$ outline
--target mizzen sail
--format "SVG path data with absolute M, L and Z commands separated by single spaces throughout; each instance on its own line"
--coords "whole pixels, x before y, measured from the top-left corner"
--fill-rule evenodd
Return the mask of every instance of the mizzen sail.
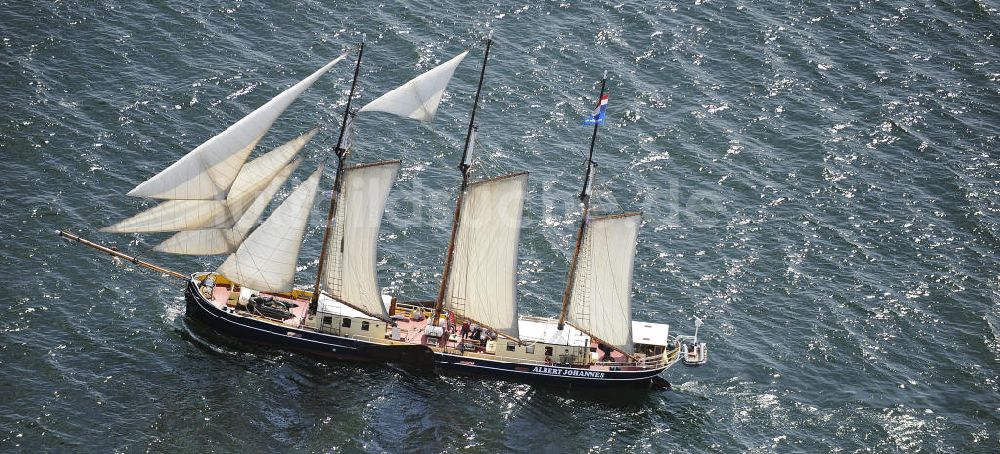
M 263 291 L 274 292 L 287 292 L 292 290 L 297 259 L 304 235 L 306 225 L 323 168 L 321 165 L 313 174 L 285 199 L 263 223 L 248 236 L 235 253 L 231 254 L 217 271 L 241 285 Z
M 233 182 L 253 148 L 274 122 L 296 98 L 347 54 L 340 56 L 306 78 L 281 93 L 222 132 L 200 145 L 172 165 L 130 191 L 127 195 L 172 200 L 221 200 L 226 198 Z
M 632 274 L 637 234 L 641 218 L 637 212 L 591 218 L 587 223 L 575 271 L 575 278 L 567 315 L 571 324 L 625 352 L 633 352 L 631 329 L 631 314 Z
M 373 111 L 386 112 L 407 118 L 428 122 L 433 120 L 439 104 L 456 68 L 468 53 L 468 50 L 446 62 L 420 75 L 401 86 L 385 94 L 362 107 L 359 112 Z
M 276 148 L 244 165 L 234 182 L 226 200 L 169 200 L 101 230 L 107 232 L 125 233 L 181 231 L 231 227 L 255 201 L 258 195 L 319 130 L 314 129 Z
M 342 178 L 344 178 L 336 215 L 333 240 L 329 242 L 324 270 L 324 287 L 332 296 L 372 315 L 381 315 L 387 319 L 388 315 L 381 299 L 381 294 L 376 278 L 376 251 L 379 228 L 389 191 L 400 167 L 400 161 L 387 161 L 360 165 L 345 169 Z
M 527 191 L 527 173 L 519 173 L 470 184 L 464 197 L 454 250 L 453 264 L 450 273 L 445 304 L 447 308 L 515 338 L 518 337 L 516 286 L 517 253 L 523 204 Z

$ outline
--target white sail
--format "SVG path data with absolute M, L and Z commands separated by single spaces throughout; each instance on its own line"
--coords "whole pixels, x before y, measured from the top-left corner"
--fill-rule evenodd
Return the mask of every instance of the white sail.
M 274 122 L 295 99 L 335 64 L 344 58 L 346 54 L 332 61 L 308 77 L 284 91 L 219 134 L 206 141 L 169 167 L 138 186 L 127 194 L 132 196 L 174 200 L 178 199 L 215 200 L 225 199 L 233 182 L 253 148 Z
M 256 229 L 247 238 L 239 247 L 236 252 L 230 255 L 217 271 L 243 286 L 262 291 L 275 292 L 283 292 L 292 291 L 296 264 L 306 225 L 323 168 L 321 165 L 317 170 L 277 207 L 271 215 Z
M 228 200 L 249 193 L 256 197 L 256 193 L 279 172 L 283 170 L 306 144 L 318 133 L 319 128 L 315 128 L 279 146 L 265 154 L 245 164 L 235 179 L 230 190 Z M 265 182 L 262 186 L 261 182 Z
M 470 184 L 464 197 L 454 248 L 453 259 L 445 303 L 447 308 L 515 338 L 518 337 L 516 285 L 517 254 L 523 203 L 527 192 L 527 173 L 519 173 Z
M 386 112 L 398 115 L 402 117 L 428 122 L 433 119 L 439 104 L 456 68 L 469 52 L 465 51 L 452 59 L 424 73 L 401 86 L 385 94 L 361 108 L 359 112 L 373 111 Z
M 332 296 L 372 315 L 388 318 L 376 277 L 376 248 L 379 228 L 389 191 L 400 167 L 400 161 L 388 161 L 351 167 L 344 170 L 341 196 L 338 201 L 334 232 L 328 247 L 324 268 L 324 287 Z
M 575 278 L 567 315 L 568 321 L 576 327 L 626 352 L 633 352 L 631 329 L 631 311 L 632 275 L 637 234 L 641 218 L 637 212 L 617 215 L 591 218 L 587 224 L 574 274 Z
M 319 130 L 314 129 L 276 148 L 244 165 L 237 177 L 226 200 L 169 200 L 111 226 L 105 227 L 101 231 L 121 233 L 183 231 L 211 228 L 229 228 L 237 221 L 254 201 L 260 192 L 288 163 Z
M 198 255 L 211 255 L 228 254 L 234 252 L 254 227 L 271 200 L 288 178 L 301 163 L 301 159 L 286 165 L 271 181 L 268 185 L 257 197 L 247 210 L 231 228 L 213 229 L 202 229 L 179 232 L 154 247 L 155 251 L 175 254 Z
M 164 232 L 188 230 L 219 226 L 233 219 L 228 213 L 226 200 L 195 201 L 191 200 L 169 200 L 161 203 L 151 208 L 113 225 L 99 229 L 104 232 L 126 233 L 143 232 Z

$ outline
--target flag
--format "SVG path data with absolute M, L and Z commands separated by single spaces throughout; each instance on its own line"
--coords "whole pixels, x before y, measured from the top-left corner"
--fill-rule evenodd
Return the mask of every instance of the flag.
M 584 125 L 597 125 L 604 124 L 605 118 L 605 113 L 609 98 L 607 93 L 602 93 L 598 104 L 590 116 L 587 117 L 584 121 Z
M 698 317 L 695 317 L 695 324 L 696 328 L 701 326 L 703 324 L 703 320 Z

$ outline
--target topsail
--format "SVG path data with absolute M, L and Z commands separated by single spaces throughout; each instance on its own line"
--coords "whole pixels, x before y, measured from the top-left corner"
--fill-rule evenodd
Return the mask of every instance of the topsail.
M 387 112 L 404 117 L 427 122 L 433 119 L 439 104 L 456 68 L 469 52 L 465 51 L 452 59 L 424 73 L 401 86 L 383 95 L 361 108 L 359 112 L 374 111 Z
M 171 200 L 176 199 L 215 200 L 225 199 L 241 168 L 254 147 L 275 121 L 294 100 L 335 64 L 344 58 L 346 53 L 332 61 L 311 75 L 278 95 L 222 132 L 196 148 L 169 167 L 130 191 L 127 195 Z

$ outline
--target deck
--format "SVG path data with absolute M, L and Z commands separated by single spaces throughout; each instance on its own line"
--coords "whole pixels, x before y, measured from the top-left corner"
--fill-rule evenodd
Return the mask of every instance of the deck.
M 287 294 L 276 294 L 265 292 L 256 293 L 294 304 L 289 310 L 295 317 L 284 320 L 270 318 L 240 310 L 236 312 L 239 298 L 239 291 L 233 291 L 229 284 L 216 284 L 213 289 L 209 302 L 222 310 L 232 311 L 241 315 L 270 323 L 293 327 L 301 327 L 308 311 L 309 302 L 304 293 L 298 298 L 292 298 Z M 385 343 L 402 343 L 418 345 L 425 344 L 427 339 L 424 330 L 432 315 L 432 310 L 405 305 L 401 305 L 390 315 L 399 328 L 399 340 L 391 340 L 391 331 L 387 331 L 382 338 Z M 442 315 L 439 324 L 445 328 L 446 335 L 434 344 L 426 344 L 436 351 L 495 360 L 504 360 L 531 363 L 533 362 L 502 357 L 486 350 L 486 340 L 477 340 L 470 337 L 464 339 L 457 333 L 460 327 L 454 326 L 448 327 L 447 317 Z M 610 360 L 590 365 L 589 370 L 636 370 L 641 368 L 631 366 L 632 361 L 624 354 L 618 351 L 613 351 Z M 497 337 L 496 342 L 497 348 L 506 342 L 505 337 Z M 592 341 L 589 349 L 603 355 L 597 348 L 597 343 Z M 539 365 L 547 365 L 551 363 L 534 361 Z M 372 339 L 378 343 L 380 339 Z
M 273 323 L 287 325 L 293 327 L 298 327 L 304 319 L 307 313 L 309 304 L 309 300 L 288 298 L 287 295 L 272 294 L 267 292 L 255 292 L 265 296 L 271 296 L 278 300 L 292 303 L 296 305 L 288 309 L 296 316 L 285 320 L 279 320 L 252 314 L 244 311 L 240 311 L 241 315 Z M 233 291 L 229 285 L 219 284 L 214 287 L 210 302 L 220 309 L 226 310 L 227 306 L 232 310 L 236 310 L 236 304 L 239 297 L 239 293 Z

